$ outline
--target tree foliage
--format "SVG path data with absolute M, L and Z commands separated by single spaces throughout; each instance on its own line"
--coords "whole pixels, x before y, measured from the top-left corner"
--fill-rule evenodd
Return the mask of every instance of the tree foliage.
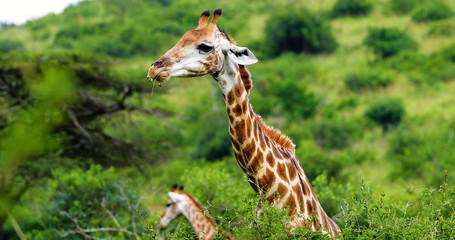
M 372 11 L 374 4 L 369 0 L 337 0 L 334 5 L 331 14 L 334 16 L 362 16 L 366 15 Z
M 313 13 L 306 9 L 290 8 L 284 11 L 279 11 L 270 18 L 266 26 L 265 33 L 268 37 L 267 50 L 270 56 L 277 56 L 285 52 L 316 54 L 321 53 L 331 53 L 336 49 L 338 44 L 331 31 L 331 28 L 328 22 L 318 14 Z
M 416 41 L 403 31 L 397 28 L 388 28 L 372 27 L 374 28 L 369 28 L 367 37 L 364 39 L 364 43 L 367 47 L 372 49 L 373 53 L 380 58 L 387 58 L 393 56 L 401 51 L 408 50 L 413 50 L 417 49 L 417 45 Z

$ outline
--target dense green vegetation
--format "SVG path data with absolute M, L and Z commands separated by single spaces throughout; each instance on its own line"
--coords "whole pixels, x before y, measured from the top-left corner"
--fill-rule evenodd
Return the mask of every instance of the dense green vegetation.
M 181 184 L 206 207 L 208 212 L 223 229 L 238 239 L 294 239 L 305 236 L 316 240 L 328 237 L 302 229 L 289 233 L 285 212 L 264 203 L 263 217 L 257 218 L 256 212 L 261 196 L 256 196 L 237 165 L 232 153 L 224 104 L 218 86 L 209 76 L 189 79 L 172 79 L 161 87 L 147 82 L 145 76 L 149 65 L 175 44 L 184 32 L 195 27 L 202 11 L 223 8 L 223 14 L 217 24 L 241 45 L 249 47 L 260 61 L 249 67 L 253 81 L 250 99 L 255 110 L 267 122 L 292 138 L 301 164 L 312 184 L 324 209 L 341 227 L 345 239 L 451 239 L 455 234 L 455 189 L 452 183 L 455 168 L 455 2 L 447 0 L 431 1 L 404 0 L 358 1 L 245 1 L 236 0 L 206 3 L 200 0 L 137 0 L 127 1 L 87 0 L 66 8 L 62 14 L 46 16 L 19 26 L 0 22 L 0 239 L 145 239 L 164 237 L 171 239 L 193 238 L 194 234 L 185 219 L 181 218 L 162 231 L 154 226 L 163 211 L 172 184 Z

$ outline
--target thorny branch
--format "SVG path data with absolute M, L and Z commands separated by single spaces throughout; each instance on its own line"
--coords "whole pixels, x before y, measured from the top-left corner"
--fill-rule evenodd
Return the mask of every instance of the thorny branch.
M 62 233 L 55 229 L 53 230 L 61 237 L 66 237 L 70 235 L 74 235 L 79 234 L 83 236 L 87 239 L 95 239 L 97 240 L 102 238 L 100 238 L 94 237 L 86 233 L 103 232 L 122 232 L 130 236 L 134 234 L 126 229 L 121 227 L 113 228 L 107 227 L 101 228 L 97 228 L 85 229 L 80 226 L 77 219 L 71 216 L 68 212 L 64 211 L 60 211 L 60 213 L 66 216 L 75 224 L 76 228 L 72 230 L 67 230 L 66 232 Z M 136 238 L 139 239 L 141 238 Z

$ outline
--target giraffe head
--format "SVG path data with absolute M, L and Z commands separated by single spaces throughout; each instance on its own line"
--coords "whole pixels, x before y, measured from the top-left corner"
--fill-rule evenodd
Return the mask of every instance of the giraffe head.
M 175 46 L 169 50 L 159 59 L 152 64 L 148 71 L 147 78 L 163 82 L 168 80 L 172 77 L 192 77 L 210 74 L 215 75 L 220 72 L 223 68 L 227 58 L 238 64 L 245 65 L 256 63 L 257 59 L 248 48 L 236 46 L 225 33 L 219 30 L 216 23 L 222 13 L 221 9 L 217 9 L 214 13 L 212 19 L 209 24 L 210 11 L 204 11 L 200 17 L 198 27 L 185 33 Z
M 159 223 L 159 227 L 162 228 L 166 227 L 172 220 L 183 214 L 183 215 L 188 216 L 187 207 L 188 202 L 188 198 L 182 191 L 183 187 L 182 185 L 179 189 L 175 184 L 171 192 L 168 193 L 170 197 L 166 204 L 166 208 L 164 213 Z

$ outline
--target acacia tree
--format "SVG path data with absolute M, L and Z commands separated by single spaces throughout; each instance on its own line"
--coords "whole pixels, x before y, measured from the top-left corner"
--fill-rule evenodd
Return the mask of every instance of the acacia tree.
M 158 109 L 145 109 L 138 105 L 127 103 L 127 99 L 136 94 L 150 92 L 151 88 L 144 84 L 125 83 L 109 76 L 109 59 L 95 58 L 73 54 L 38 56 L 29 57 L 0 55 L 0 153 L 0 217 L 0 238 L 7 233 L 1 230 L 7 216 L 6 209 L 11 209 L 31 185 L 40 183 L 41 179 L 50 175 L 50 171 L 59 166 L 80 166 L 85 167 L 95 162 L 105 166 L 134 165 L 140 162 L 151 162 L 163 157 L 156 152 L 151 152 L 140 144 L 131 142 L 124 138 L 108 134 L 103 127 L 107 122 L 114 121 L 116 114 L 127 111 L 138 111 L 164 121 L 171 114 Z

